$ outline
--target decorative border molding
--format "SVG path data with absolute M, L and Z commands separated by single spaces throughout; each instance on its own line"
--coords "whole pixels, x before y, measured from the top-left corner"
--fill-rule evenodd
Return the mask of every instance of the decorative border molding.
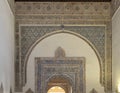
M 105 37 L 104 39 L 105 33 L 105 27 L 103 26 L 65 26 L 64 29 L 68 29 L 69 31 L 66 30 L 54 31 L 54 29 L 59 29 L 57 28 L 61 29 L 61 27 L 60 26 L 40 26 L 42 27 L 38 26 L 22 26 L 25 27 L 31 27 L 29 28 L 34 27 L 32 28 L 36 27 L 34 28 L 38 27 L 42 29 L 41 31 L 39 28 L 37 33 L 39 33 L 37 38 L 37 36 L 34 37 L 34 40 L 36 37 L 36 40 L 34 41 L 36 41 L 32 49 L 40 42 L 38 41 L 41 41 L 41 36 L 39 35 L 41 32 L 42 34 L 44 35 L 42 35 L 43 39 L 49 36 L 55 34 L 61 33 L 65 33 L 72 34 L 80 38 L 81 38 L 90 45 L 91 45 L 91 46 L 95 52 L 99 60 L 100 67 L 101 71 L 100 69 L 101 72 L 100 79 L 101 84 L 104 80 L 103 77 L 104 77 L 104 73 L 103 75 L 102 73 L 106 72 L 102 70 L 102 69 L 106 68 L 104 67 L 104 63 L 105 57 L 104 59 L 105 54 L 106 53 L 102 52 L 103 58 L 100 54 L 101 49 L 100 50 L 99 52 L 99 48 L 98 50 L 97 46 L 101 48 L 101 47 L 102 45 L 103 49 L 102 47 L 103 52 L 105 50 L 105 46 L 103 46 L 105 42 Z M 26 56 L 26 54 L 24 55 L 22 55 L 26 52 L 24 51 L 28 49 L 30 48 L 25 48 L 25 50 L 24 49 L 24 47 L 22 47 L 22 42 L 21 45 L 20 43 L 22 51 L 20 52 L 21 54 L 21 61 L 22 69 L 21 67 L 22 72 L 21 73 L 24 73 L 26 74 L 24 76 L 24 74 L 23 75 L 23 79 L 24 77 L 27 74 L 24 72 L 26 72 L 25 68 L 26 70 L 27 63 L 26 63 L 30 53 L 29 51 Z M 25 42 L 25 40 L 23 40 L 24 43 L 23 44 L 27 44 L 23 46 L 26 46 L 25 47 L 29 45 L 27 42 Z M 33 36 L 35 35 L 30 33 L 30 28 L 28 31 L 28 34 L 30 34 Z M 33 29 L 34 30 L 32 30 L 34 34 L 37 30 L 35 28 L 35 30 Z M 23 33 L 23 34 L 26 38 L 30 39 L 26 36 L 25 35 L 27 34 Z M 29 41 L 31 43 L 33 39 L 31 40 L 26 40 L 27 41 Z M 26 31 L 25 28 L 24 30 L 20 30 L 22 31 Z M 98 45 L 96 46 L 95 44 L 97 43 Z M 44 32 L 44 27 L 45 27 L 45 31 Z M 102 27 L 101 31 L 99 28 L 101 28 Z M 45 32 L 48 32 L 44 34 L 43 34 Z M 101 41 L 98 40 L 102 40 L 102 44 Z M 23 38 L 25 37 L 20 36 Z M 28 35 L 29 37 L 31 36 L 29 35 Z M 48 36 L 44 36 L 47 35 L 48 35 Z M 92 38 L 94 39 L 89 39 Z M 24 53 L 21 52 L 23 51 Z M 70 30 L 71 28 L 71 32 Z M 93 30 L 93 34 L 92 32 Z M 39 37 L 40 39 L 40 40 L 39 40 Z M 95 43 L 94 41 L 95 39 Z M 24 58 L 25 56 L 25 60 Z M 24 82 L 23 80 L 22 82 Z M 52 34 L 49 34 L 50 33 Z M 103 34 L 100 34 L 101 33 Z
M 62 33 L 70 33 L 71 32 L 74 35 L 71 31 L 73 31 L 75 33 L 79 35 L 82 35 L 82 36 L 87 38 L 87 41 L 91 42 L 91 44 L 93 44 L 94 45 L 95 43 L 92 42 L 91 39 L 89 39 L 89 36 L 92 38 L 94 37 L 94 39 L 92 39 L 92 40 L 97 40 L 98 39 L 98 40 L 102 40 L 102 42 L 104 42 L 104 43 L 102 44 L 102 46 L 103 47 L 102 50 L 104 51 L 105 50 L 105 45 L 104 44 L 105 44 L 105 38 L 102 37 L 105 36 L 105 32 L 104 31 L 105 31 L 105 27 L 104 26 L 95 26 L 95 28 L 97 28 L 96 30 L 93 30 L 94 26 L 76 26 L 77 28 L 79 28 L 79 29 L 75 29 L 75 26 L 72 27 L 72 30 L 70 31 L 70 32 L 67 31 L 67 32 L 66 32 L 66 30 L 60 30 L 60 34 L 62 32 Z M 106 64 L 104 63 L 105 62 L 105 58 L 104 57 L 103 58 L 102 57 L 98 57 L 98 59 L 100 59 L 99 61 L 100 61 L 100 68 L 101 70 L 100 71 L 101 71 L 101 74 L 100 74 L 100 82 L 101 82 L 101 84 L 104 84 L 104 83 L 102 83 L 102 82 L 105 82 L 104 78 L 105 79 L 105 71 L 104 71 L 104 68 L 105 68 L 104 64 Z M 25 69 L 26 69 L 27 64 L 26 64 L 27 60 L 23 61 L 24 60 L 24 57 L 28 57 L 22 54 L 22 52 L 20 52 L 21 53 L 21 57 L 23 57 L 21 58 L 21 66 L 23 67 L 21 68 L 21 73 L 24 73 L 20 75 L 22 76 L 22 79 L 23 81 L 22 81 L 24 85 L 24 78 L 26 74 L 26 70 Z M 48 26 L 48 28 L 53 27 L 52 30 L 49 32 L 49 30 L 48 29 L 44 31 L 43 29 L 45 27 L 45 30 L 47 28 L 47 26 L 41 26 L 41 27 L 40 26 L 23 26 L 25 28 L 25 27 L 30 27 L 30 28 L 33 27 L 34 28 L 34 27 L 36 28 L 36 27 L 40 27 L 41 28 L 42 27 L 42 31 L 40 29 L 38 31 L 40 31 L 40 32 L 36 32 L 40 34 L 41 31 L 43 33 L 46 31 L 48 32 L 47 35 L 48 33 L 53 33 L 54 34 L 53 32 L 55 31 L 53 29 L 55 26 Z M 95 35 L 97 35 L 96 37 L 97 37 L 97 39 L 95 39 L 95 36 L 91 36 L 89 35 L 89 32 L 85 32 L 84 28 L 86 29 L 86 31 L 89 31 L 90 29 L 89 27 L 91 27 L 92 29 L 90 32 L 91 35 L 94 35 L 95 34 Z M 99 27 L 103 27 L 103 30 L 104 30 L 103 32 L 104 34 L 102 34 L 100 35 L 100 33 L 102 33 L 100 29 L 98 29 Z M 65 26 L 64 29 L 68 29 L 69 30 L 69 27 L 71 27 L 71 26 Z M 34 31 L 37 31 L 37 30 L 31 30 L 34 33 L 30 35 L 34 36 L 35 34 Z M 38 40 L 40 38 L 40 36 L 38 36 L 38 39 L 36 35 L 34 39 L 37 38 L 35 41 Z M 100 41 L 96 41 L 100 43 L 100 45 L 97 43 L 100 48 L 101 44 Z M 23 51 L 24 48 L 22 47 L 22 43 L 20 45 L 21 45 L 21 49 L 22 49 L 22 51 Z M 23 37 L 21 36 L 22 39 L 24 36 L 27 37 L 27 36 L 25 36 L 26 35 L 25 33 L 22 34 L 24 35 Z M 83 29 L 84 34 L 83 35 L 81 31 L 82 31 L 81 29 Z M 57 29 L 59 28 L 62 28 L 59 25 Z M 20 31 L 27 31 L 25 29 Z M 105 53 L 103 52 L 103 55 L 105 56 Z M 93 32 L 94 34 L 91 33 L 92 31 L 93 30 Z M 85 33 L 87 33 L 87 36 L 85 35 Z M 28 45 L 28 43 L 23 43 Z M 88 27 L 89 30 L 87 30 L 87 27 Z M 30 31 L 30 29 L 28 30 L 28 32 Z M 98 35 L 94 33 L 98 33 Z M 23 42 L 25 42 L 25 40 L 23 40 Z M 99 50 L 95 48 L 95 50 Z M 102 58 L 102 61 L 100 61 L 101 59 Z M 44 34 L 41 35 L 44 36 Z M 31 42 L 32 40 L 29 40 Z M 24 50 L 24 53 L 26 49 Z M 76 32 L 77 30 L 78 32 Z M 30 34 L 29 32 L 28 34 Z M 29 35 L 29 37 L 31 36 Z M 78 36 L 79 38 L 80 36 Z M 99 36 L 100 38 L 98 38 Z M 22 41 L 20 40 L 20 42 Z M 100 51 L 98 51 L 100 53 Z M 100 33 L 99 33 L 100 30 Z M 23 45 L 26 46 L 26 45 Z M 29 49 L 29 48 L 26 48 Z M 84 27 L 82 28 L 82 27 Z M 98 29 L 98 31 L 97 30 Z M 94 31 L 96 31 L 94 32 Z M 98 54 L 98 55 L 100 55 Z M 25 65 L 24 64 L 25 63 Z M 43 31 L 43 32 L 42 31 Z M 75 32 L 74 31 L 75 31 Z M 81 33 L 80 32 L 81 32 Z M 48 35 L 49 36 L 49 35 Z M 101 36 L 102 35 L 102 36 Z M 100 36 L 101 36 L 101 37 Z M 45 37 L 44 37 L 45 38 Z M 101 38 L 101 39 L 100 39 Z M 103 40 L 102 39 L 103 39 Z M 28 40 L 27 40 L 28 41 Z M 41 41 L 41 40 L 40 40 Z M 104 45 L 104 46 L 103 45 Z M 96 47 L 96 46 L 95 46 Z M 101 49 L 100 50 L 101 50 Z M 104 74 L 103 74 L 104 73 Z
M 16 2 L 16 14 L 34 14 L 32 15 L 37 14 L 37 15 L 40 14 L 53 14 L 51 15 L 56 14 L 102 14 L 103 16 L 105 15 L 109 16 L 110 10 L 110 3 L 106 2 L 98 2 L 100 3 L 94 2 L 36 2 L 38 3 L 34 2 Z
M 112 79 L 111 74 L 112 76 L 111 60 L 112 56 L 111 55 L 111 22 L 110 7 L 111 9 L 110 3 L 92 3 L 94 2 L 89 3 L 85 2 L 79 3 L 80 7 L 79 5 L 80 8 L 79 12 L 72 12 L 70 11 L 64 12 L 64 14 L 61 13 L 62 11 L 55 10 L 53 9 L 49 11 L 45 10 L 44 12 L 45 12 L 44 14 L 40 11 L 35 10 L 35 7 L 40 7 L 38 6 L 46 3 L 42 2 L 39 4 L 40 3 L 30 2 L 31 3 L 24 2 L 17 2 L 16 5 L 16 59 L 15 66 L 15 86 L 16 86 L 15 90 L 18 91 L 22 91 L 23 84 L 21 80 L 23 79 L 22 74 L 24 74 L 27 72 L 23 73 L 21 71 L 21 67 L 22 69 L 21 63 L 21 59 L 20 52 L 21 46 L 19 45 L 21 41 L 20 38 L 20 31 L 19 27 L 21 24 L 26 25 L 24 24 L 31 25 L 35 25 L 33 24 L 42 25 L 49 25 L 53 24 L 55 27 L 55 25 L 59 25 L 60 26 L 62 24 L 67 25 L 65 24 L 72 25 L 92 25 L 90 26 L 99 25 L 103 25 L 106 27 L 105 32 L 105 61 L 103 65 L 104 67 L 105 73 L 103 73 L 105 76 L 102 81 L 103 81 L 102 85 L 105 87 L 105 91 L 111 91 L 112 89 Z M 44 8 L 47 9 L 47 5 L 48 6 L 53 3 L 49 3 L 45 5 Z M 77 6 L 79 2 L 75 2 L 73 6 Z M 85 6 L 89 6 L 89 9 L 85 8 Z M 57 6 L 54 2 L 54 6 L 52 7 Z M 108 8 L 106 9 L 105 10 L 106 4 Z M 71 5 L 68 7 L 71 7 L 72 4 L 68 4 L 69 5 Z M 81 10 L 85 10 L 83 13 Z M 66 1 L 66 4 L 64 5 L 67 5 L 67 3 Z M 98 9 L 96 9 L 96 5 Z M 73 9 L 72 11 L 75 9 L 73 7 Z M 59 4 L 59 3 L 60 2 L 56 3 Z M 61 8 L 63 8 L 62 5 Z M 62 4 L 61 2 L 60 4 Z M 64 11 L 66 11 L 65 9 Z M 30 8 L 32 9 L 29 9 Z M 51 11 L 53 12 L 50 12 Z
M 58 77 L 62 77 L 68 80 L 72 86 L 72 93 L 77 93 L 75 92 L 81 93 L 85 93 L 86 88 L 85 84 L 86 86 L 85 77 L 85 58 L 81 57 L 66 57 L 65 54 L 64 50 L 60 47 L 56 50 L 55 55 L 55 57 L 39 57 L 35 58 L 35 92 L 38 93 L 46 93 L 47 91 L 47 84 L 51 78 L 58 76 Z

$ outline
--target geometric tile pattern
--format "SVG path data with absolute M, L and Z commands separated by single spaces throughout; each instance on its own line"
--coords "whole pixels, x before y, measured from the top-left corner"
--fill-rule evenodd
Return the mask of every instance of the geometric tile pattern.
M 112 70 L 111 67 L 112 62 L 111 61 L 111 17 L 110 12 L 111 7 L 109 2 L 16 2 L 15 6 L 16 10 L 15 12 L 16 18 L 16 53 L 15 72 L 15 90 L 18 91 L 22 91 L 22 87 L 24 86 L 24 78 L 23 78 L 26 71 L 24 73 L 23 70 L 23 65 L 21 65 L 26 56 L 24 56 L 27 52 L 30 47 L 35 41 L 37 39 L 46 33 L 49 32 L 62 29 L 60 25 L 64 24 L 65 25 L 64 29 L 75 33 L 80 35 L 84 37 L 88 40 L 94 45 L 100 56 L 103 62 L 102 66 L 103 70 L 102 83 L 105 88 L 105 91 L 109 91 L 113 88 L 110 87 L 112 86 L 111 79 Z M 23 27 L 26 26 L 26 28 L 29 24 L 29 30 L 30 24 L 32 28 L 33 29 L 29 32 L 33 34 L 32 35 L 22 38 L 21 35 L 21 31 L 20 28 L 22 27 L 26 30 L 28 30 Z M 38 25 L 37 29 L 38 27 L 41 31 L 41 25 L 43 25 L 43 31 L 39 33 L 38 29 L 36 32 L 32 33 L 32 31 L 36 28 L 32 27 L 33 25 Z M 44 26 L 48 26 L 48 27 L 51 25 L 55 28 L 49 28 L 50 30 L 45 30 Z M 21 43 L 21 39 L 26 41 L 28 45 L 24 46 L 24 42 Z M 25 51 L 21 52 L 23 47 Z M 67 25 L 72 25 L 71 27 L 69 26 L 67 28 Z M 85 30 L 84 26 L 88 26 Z M 94 29 L 92 31 L 92 27 L 93 25 Z M 75 26 L 75 29 L 73 29 L 73 26 Z M 22 44 L 22 49 L 20 45 L 20 44 Z M 55 25 L 59 25 L 60 26 L 57 26 Z M 101 31 L 98 30 L 102 29 L 101 30 Z M 99 36 L 98 37 L 98 38 L 95 37 Z M 31 42 L 28 41 L 31 40 Z M 94 30 L 97 29 L 96 31 Z
M 59 47 L 56 51 L 59 53 L 56 53 L 58 56 L 55 55 L 55 57 L 39 57 L 35 58 L 35 73 L 36 71 L 35 75 L 36 79 L 35 77 L 36 84 L 35 82 L 35 86 L 36 90 L 35 88 L 36 93 L 46 93 L 47 87 L 47 83 L 49 83 L 49 80 L 53 77 L 61 77 L 65 78 L 70 82 L 72 89 L 72 93 L 85 93 L 85 88 L 86 90 L 85 85 L 86 85 L 85 80 L 85 59 L 82 57 L 66 57 L 62 55 L 66 53 L 64 51 L 63 49 Z
M 38 3 L 34 2 L 35 3 L 31 2 L 16 2 L 16 13 L 19 14 L 94 14 L 98 13 L 99 15 L 99 13 L 103 15 L 103 16 L 108 15 L 109 15 L 110 9 L 109 3 L 105 2 L 93 2 L 95 3 L 91 2 L 86 3 L 84 2 L 66 2 L 68 3 L 62 2 L 36 2 Z
M 105 57 L 104 59 L 105 55 L 105 26 L 64 26 L 64 30 L 66 30 L 74 32 L 83 36 L 89 40 L 96 48 L 98 51 L 103 61 L 104 61 Z M 24 63 L 24 61 L 24 57 L 32 45 L 33 44 L 41 37 L 51 32 L 57 31 L 62 29 L 61 26 L 20 26 L 21 31 L 20 29 L 21 36 L 20 40 L 21 46 L 21 55 L 23 58 L 21 58 L 23 61 Z
M 21 63 L 22 67 L 21 69 L 22 73 L 26 73 L 24 71 L 24 69 L 26 69 L 24 64 L 26 63 L 25 60 L 26 55 L 31 46 L 40 38 L 45 35 L 49 33 L 57 31 L 62 29 L 62 27 L 60 26 L 20 26 L 20 34 L 21 32 L 20 37 L 22 37 L 18 39 L 20 39 L 21 50 L 20 48 L 21 52 L 20 50 L 21 54 Z M 99 53 L 102 59 L 102 63 L 100 63 L 102 67 L 104 68 L 104 65 L 101 64 L 104 64 L 105 60 L 105 26 L 64 26 L 64 30 L 66 30 L 77 33 L 77 34 L 81 35 L 94 45 L 97 50 Z M 102 72 L 103 73 L 105 72 L 103 68 Z M 23 76 L 24 78 L 24 75 Z M 104 78 L 104 75 L 103 76 Z

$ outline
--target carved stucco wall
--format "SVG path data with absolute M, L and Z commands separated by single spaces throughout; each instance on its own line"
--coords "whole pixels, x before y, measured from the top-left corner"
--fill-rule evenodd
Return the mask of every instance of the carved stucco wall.
M 15 85 L 16 87 L 16 91 L 20 91 L 22 90 L 22 86 L 25 85 L 25 74 L 26 74 L 25 70 L 26 68 L 25 63 L 25 59 L 29 58 L 29 54 L 30 48 L 39 38 L 43 36 L 47 33 L 51 33 L 53 31 L 62 30 L 61 24 L 65 24 L 64 29 L 70 31 L 72 31 L 83 36 L 83 37 L 87 38 L 88 42 L 89 40 L 98 52 L 99 55 L 102 60 L 103 66 L 102 64 L 104 77 L 102 83 L 105 88 L 106 92 L 111 90 L 111 30 L 110 3 L 102 3 L 104 2 L 99 3 L 95 3 L 91 2 L 92 3 L 84 2 L 80 3 L 73 2 L 75 3 L 53 2 L 52 3 L 44 2 L 39 3 L 33 2 L 17 2 L 16 5 L 16 70 L 15 68 L 16 78 L 15 76 L 16 81 Z M 90 29 L 91 33 L 88 33 Z

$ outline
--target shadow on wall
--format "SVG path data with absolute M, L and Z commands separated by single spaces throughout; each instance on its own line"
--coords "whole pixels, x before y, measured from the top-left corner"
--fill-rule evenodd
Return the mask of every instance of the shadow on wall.
M 0 88 L 0 93 L 3 93 L 4 91 L 2 82 Z

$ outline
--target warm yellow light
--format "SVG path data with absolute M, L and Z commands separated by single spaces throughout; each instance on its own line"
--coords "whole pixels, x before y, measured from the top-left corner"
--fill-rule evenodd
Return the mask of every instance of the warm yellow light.
M 118 93 L 120 93 L 120 82 L 118 85 Z
M 47 93 L 65 93 L 65 90 L 62 88 L 58 86 L 53 86 L 55 87 L 50 88 Z

